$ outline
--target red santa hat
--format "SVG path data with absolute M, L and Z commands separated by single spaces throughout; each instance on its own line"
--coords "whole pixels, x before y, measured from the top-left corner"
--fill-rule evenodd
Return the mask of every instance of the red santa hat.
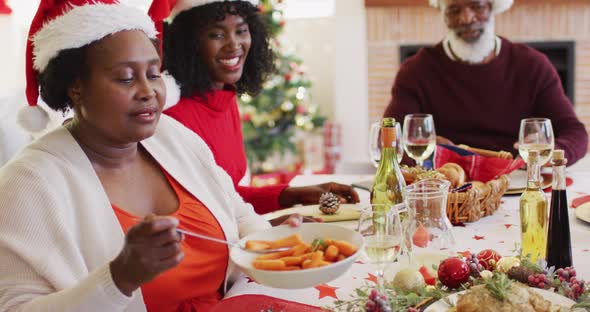
M 120 4 L 115 0 L 41 0 L 37 13 L 34 17 L 30 28 L 26 51 L 26 95 L 29 106 L 19 110 L 18 121 L 22 127 L 31 132 L 37 132 L 45 129 L 49 121 L 48 113 L 38 106 L 39 89 L 37 75 L 46 69 L 50 61 L 58 55 L 62 50 L 82 47 L 107 36 L 125 30 L 141 30 L 150 38 L 156 38 L 157 31 L 151 18 L 140 10 L 135 8 Z
M 492 2 L 493 6 L 493 10 L 494 14 L 498 14 L 510 9 L 514 2 L 514 0 L 489 0 Z M 448 0 L 429 0 L 429 4 L 433 7 L 436 8 L 443 8 L 445 5 L 446 1 L 450 1 Z
M 170 15 L 168 18 L 171 21 L 179 14 L 182 12 L 198 6 L 216 2 L 224 2 L 239 1 L 237 0 L 169 0 L 172 8 Z M 248 1 L 254 5 L 258 5 L 259 1 L 257 0 L 241 0 L 244 1 Z

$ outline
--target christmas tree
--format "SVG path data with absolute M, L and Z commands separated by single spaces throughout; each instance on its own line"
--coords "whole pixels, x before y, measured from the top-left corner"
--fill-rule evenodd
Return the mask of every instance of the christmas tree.
M 271 44 L 277 56 L 276 63 L 277 72 L 269 78 L 260 94 L 253 98 L 247 95 L 242 95 L 239 100 L 246 152 L 251 169 L 255 174 L 280 169 L 278 164 L 273 163 L 271 158 L 278 155 L 282 156 L 288 153 L 296 154 L 296 146 L 293 139 L 297 130 L 311 131 L 323 125 L 325 118 L 318 115 L 318 107 L 311 102 L 310 94 L 311 82 L 306 76 L 305 69 L 300 58 L 293 53 L 283 50 L 279 37 L 285 25 L 281 0 L 262 0 L 259 5 L 260 13 L 268 28 L 271 38 Z

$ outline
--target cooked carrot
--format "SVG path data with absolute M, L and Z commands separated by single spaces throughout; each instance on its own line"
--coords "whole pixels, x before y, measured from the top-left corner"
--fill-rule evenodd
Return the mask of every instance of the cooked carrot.
M 326 248 L 324 256 L 324 260 L 331 262 L 335 261 L 337 259 L 339 252 L 339 248 L 334 245 L 330 245 Z
M 300 234 L 297 233 L 290 236 L 280 239 L 271 242 L 271 248 L 293 247 L 304 242 L 301 237 Z
M 283 251 L 265 254 L 261 255 L 256 258 L 256 260 L 268 260 L 279 259 L 283 257 L 287 257 L 292 255 L 293 252 L 291 248 L 290 250 Z
M 279 259 L 284 262 L 288 266 L 299 266 L 304 260 L 301 256 L 297 257 L 293 256 L 288 256 L 290 257 L 283 257 Z
M 246 242 L 245 247 L 246 249 L 251 250 L 263 250 L 270 249 L 271 242 L 267 241 L 257 240 L 250 240 Z
M 283 261 L 279 260 L 256 260 L 253 262 L 253 266 L 257 269 L 264 270 L 280 270 L 285 269 L 286 265 Z
M 300 256 L 306 253 L 311 249 L 311 245 L 305 243 L 301 243 L 293 247 L 293 256 Z
M 337 240 L 336 240 L 332 243 L 337 247 L 338 247 L 340 253 L 348 257 L 354 254 L 357 250 L 357 248 L 351 244 L 345 241 Z

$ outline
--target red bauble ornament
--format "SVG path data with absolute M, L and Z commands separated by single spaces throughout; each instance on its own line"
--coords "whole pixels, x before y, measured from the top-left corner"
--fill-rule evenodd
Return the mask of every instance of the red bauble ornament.
M 453 257 L 455 258 L 449 258 L 445 260 L 439 265 L 438 272 L 438 277 L 442 284 L 450 288 L 459 288 L 461 284 L 465 283 L 469 280 L 470 274 L 470 270 L 467 264 L 463 260 Z
M 485 270 L 494 271 L 498 262 L 502 257 L 500 254 L 495 251 L 491 249 L 486 249 L 481 251 L 477 254 L 477 258 L 479 262 L 484 268 Z

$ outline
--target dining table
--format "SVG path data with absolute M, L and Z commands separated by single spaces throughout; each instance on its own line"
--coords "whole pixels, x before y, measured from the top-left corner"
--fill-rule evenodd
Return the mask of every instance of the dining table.
M 267 287 L 259 284 L 247 276 L 238 279 L 227 293 L 223 301 L 234 303 L 236 307 L 241 306 L 240 302 L 249 299 L 259 303 L 258 306 L 269 307 L 265 311 L 308 311 L 323 309 L 332 310 L 335 300 L 349 300 L 355 296 L 355 289 L 365 286 L 376 286 L 376 267 L 359 258 L 346 273 L 336 279 L 317 286 L 303 289 L 280 289 Z M 462 224 L 452 228 L 456 243 L 456 254 L 475 253 L 487 249 L 492 249 L 504 256 L 516 255 L 520 239 L 519 195 L 502 196 L 501 205 L 495 213 L 474 222 Z M 565 170 L 570 182 L 567 191 L 569 206 L 569 215 L 573 260 L 579 279 L 590 279 L 590 223 L 578 219 L 571 204 L 574 199 L 590 195 L 590 155 Z M 372 174 L 324 174 L 322 175 L 298 175 L 290 182 L 290 186 L 302 186 L 323 183 L 331 181 L 346 184 L 352 184 L 372 179 Z M 399 267 L 395 263 L 388 266 L 385 279 L 391 281 Z M 369 191 L 358 189 L 361 206 L 369 203 Z M 335 224 L 354 229 L 358 221 L 342 221 Z M 549 202 L 551 193 L 546 193 Z

